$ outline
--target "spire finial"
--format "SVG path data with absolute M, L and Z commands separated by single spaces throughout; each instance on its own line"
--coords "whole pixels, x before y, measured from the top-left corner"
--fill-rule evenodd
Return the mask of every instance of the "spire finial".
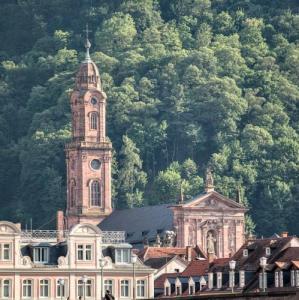
M 205 187 L 205 192 L 208 193 L 214 191 L 214 181 L 212 173 L 211 167 L 208 167 L 206 172 Z
M 85 46 L 86 50 L 85 61 L 89 61 L 91 60 L 89 52 L 89 50 L 91 46 L 91 44 L 89 40 L 89 32 L 91 32 L 88 28 L 88 24 L 86 24 L 86 30 L 85 28 L 86 38 Z
M 236 201 L 237 203 L 241 203 L 242 201 L 241 190 L 240 186 L 237 187 L 236 196 Z
M 183 204 L 184 202 L 184 201 L 183 186 L 181 182 L 180 187 L 180 193 L 178 201 L 178 204 Z

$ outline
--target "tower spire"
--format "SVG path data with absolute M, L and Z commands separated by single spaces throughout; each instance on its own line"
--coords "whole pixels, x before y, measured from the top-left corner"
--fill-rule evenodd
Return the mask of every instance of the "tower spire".
M 86 24 L 86 28 L 85 31 L 86 35 L 85 48 L 86 48 L 85 61 L 91 61 L 89 50 L 91 46 L 91 44 L 89 40 L 89 32 L 91 32 L 88 28 L 88 24 Z
M 205 192 L 208 193 L 214 191 L 214 181 L 211 168 L 209 167 L 208 167 L 206 172 L 205 187 Z

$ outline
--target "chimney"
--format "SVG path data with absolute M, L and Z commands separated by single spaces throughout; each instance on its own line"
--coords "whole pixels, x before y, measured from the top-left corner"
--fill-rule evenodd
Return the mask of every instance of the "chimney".
M 64 215 L 63 211 L 59 210 L 60 211 L 57 211 L 56 223 L 57 237 L 57 241 L 60 242 L 63 240 L 64 234 Z
M 192 246 L 186 246 L 186 257 L 188 262 L 190 262 L 192 259 Z
M 282 233 L 281 231 L 281 237 L 283 238 L 288 237 L 288 232 L 287 231 L 283 231 Z

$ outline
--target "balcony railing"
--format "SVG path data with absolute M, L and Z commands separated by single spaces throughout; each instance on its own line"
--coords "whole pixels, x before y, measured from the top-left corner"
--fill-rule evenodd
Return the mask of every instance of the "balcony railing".
M 59 236 L 64 239 L 67 238 L 68 234 L 68 231 L 62 231 L 60 232 L 56 230 L 27 230 L 21 232 L 21 238 L 22 242 L 29 242 L 40 241 L 47 242 L 45 241 L 51 242 L 56 241 L 58 237 Z
M 125 231 L 102 231 L 102 243 L 105 244 L 117 244 L 124 243 L 125 241 Z
M 69 231 L 46 230 L 29 230 L 25 231 L 21 231 L 21 238 L 22 242 L 56 242 L 58 237 L 65 240 L 68 236 L 69 235 Z M 102 242 L 104 244 L 117 244 L 124 243 L 125 241 L 125 231 L 103 231 L 101 232 Z

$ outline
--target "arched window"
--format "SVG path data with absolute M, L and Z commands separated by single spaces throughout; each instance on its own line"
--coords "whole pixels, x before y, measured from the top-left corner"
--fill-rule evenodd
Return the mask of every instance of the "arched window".
M 92 129 L 96 130 L 98 126 L 98 116 L 96 112 L 91 112 L 90 115 L 90 129 Z
M 91 206 L 100 206 L 101 204 L 101 192 L 100 185 L 99 181 L 92 181 L 90 185 L 90 202 Z

